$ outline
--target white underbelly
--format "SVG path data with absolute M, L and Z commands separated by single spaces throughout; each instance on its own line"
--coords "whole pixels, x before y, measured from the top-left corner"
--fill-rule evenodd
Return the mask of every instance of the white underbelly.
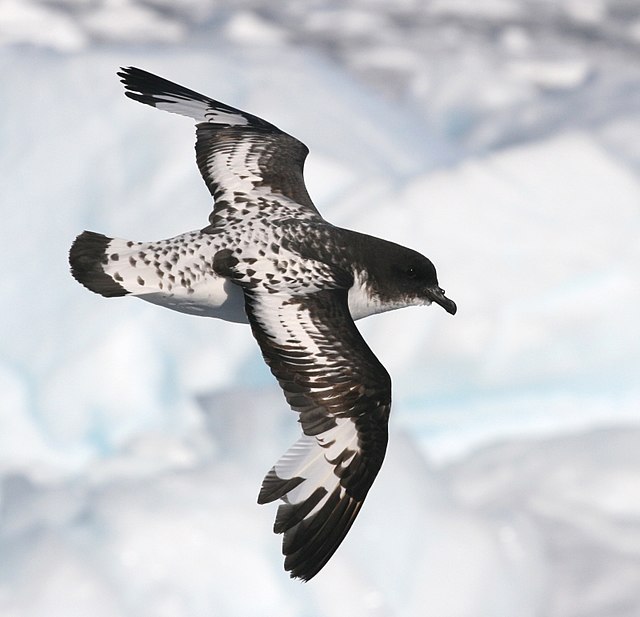
M 241 288 L 223 277 L 207 278 L 206 284 L 196 285 L 190 294 L 186 288 L 176 287 L 170 293 L 158 292 L 139 294 L 137 297 L 154 304 L 180 312 L 193 315 L 216 318 L 237 323 L 248 323 L 244 305 L 244 295 Z M 363 284 L 357 276 L 354 285 L 349 289 L 348 298 L 348 304 L 351 315 L 354 321 L 386 310 L 381 304 L 372 300 Z
M 176 288 L 170 293 L 158 292 L 138 295 L 138 297 L 151 303 L 184 313 L 217 318 L 236 323 L 248 323 L 244 306 L 244 296 L 241 288 L 220 276 L 219 278 L 208 278 L 206 284 L 197 285 L 193 288 L 193 292 L 189 293 L 185 288 Z

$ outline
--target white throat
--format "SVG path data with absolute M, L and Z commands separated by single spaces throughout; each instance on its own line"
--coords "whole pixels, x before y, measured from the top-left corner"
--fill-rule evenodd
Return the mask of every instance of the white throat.
M 349 289 L 348 298 L 348 304 L 351 315 L 354 321 L 370 315 L 389 311 L 409 306 L 430 305 L 432 302 L 426 299 L 399 297 L 393 301 L 382 302 L 377 294 L 373 292 L 364 275 L 358 271 L 354 271 L 354 285 Z
M 371 293 L 365 277 L 359 271 L 354 271 L 354 285 L 349 289 L 348 296 L 348 304 L 351 315 L 354 321 L 370 315 L 390 310 L 379 301 L 378 297 Z

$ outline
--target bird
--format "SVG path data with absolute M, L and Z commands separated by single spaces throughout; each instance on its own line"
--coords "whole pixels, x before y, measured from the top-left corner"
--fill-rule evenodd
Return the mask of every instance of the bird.
M 367 316 L 404 307 L 437 304 L 453 316 L 458 308 L 439 285 L 434 263 L 417 251 L 383 239 L 335 226 L 320 216 L 305 187 L 303 168 L 309 150 L 302 142 L 268 122 L 139 68 L 126 66 L 118 72 L 129 99 L 196 120 L 196 163 L 214 202 L 206 227 L 161 241 L 143 242 L 114 238 L 87 230 L 76 237 L 69 251 L 70 272 L 81 285 L 105 297 L 133 296 L 180 312 L 248 324 L 265 360 L 292 410 L 297 413 L 302 434 L 264 476 L 257 503 L 279 502 L 273 532 L 281 534 L 285 569 L 292 578 L 309 581 L 326 565 L 349 531 L 383 463 L 388 441 L 388 423 L 391 406 L 391 378 L 353 323 Z

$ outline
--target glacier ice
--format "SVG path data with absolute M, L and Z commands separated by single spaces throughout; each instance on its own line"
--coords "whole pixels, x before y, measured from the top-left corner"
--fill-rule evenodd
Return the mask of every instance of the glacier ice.
M 59 50 L 0 47 L 0 117 L 4 266 L 0 275 L 6 300 L 0 311 L 0 614 L 24 617 L 90 615 L 99 617 L 234 614 L 484 617 L 522 615 L 629 617 L 640 611 L 638 522 L 640 373 L 640 286 L 640 186 L 637 147 L 640 118 L 631 111 L 637 83 L 629 68 L 605 72 L 586 46 L 581 61 L 541 65 L 532 50 L 549 38 L 521 25 L 497 42 L 521 58 L 504 63 L 500 83 L 491 77 L 494 48 L 478 59 L 484 88 L 465 80 L 469 66 L 447 75 L 423 68 L 423 41 L 403 50 L 393 40 L 381 41 L 375 54 L 356 44 L 376 24 L 392 24 L 391 15 L 350 3 L 345 65 L 359 75 L 396 75 L 422 102 L 434 97 L 425 119 L 420 109 L 378 97 L 332 61 L 288 43 L 286 28 L 249 9 L 221 26 L 226 39 L 204 48 L 201 39 L 178 48 L 95 45 L 94 36 L 111 37 L 109 22 L 74 18 L 75 2 L 0 3 L 21 25 L 14 38 Z M 422 249 L 437 263 L 442 284 L 461 309 L 454 320 L 437 311 L 413 309 L 361 321 L 362 332 L 395 379 L 389 457 L 350 536 L 327 568 L 308 586 L 290 582 L 281 570 L 278 538 L 270 533 L 274 511 L 254 504 L 262 476 L 296 437 L 296 425 L 245 327 L 170 313 L 131 299 L 108 301 L 84 292 L 67 274 L 66 251 L 75 234 L 86 228 L 143 240 L 170 236 L 205 223 L 210 201 L 194 163 L 190 122 L 138 106 L 124 98 L 114 70 L 134 63 L 265 117 L 310 145 L 307 175 L 310 192 L 328 220 Z M 184 20 L 152 3 L 121 2 L 122 10 L 151 11 L 164 20 L 155 40 L 183 38 L 211 7 L 191 0 Z M 602 112 L 590 117 L 578 97 L 596 83 Z M 327 37 L 332 13 L 317 10 L 305 27 Z M 548 85 L 556 64 L 574 69 L 561 85 Z M 50 15 L 52 28 L 29 30 L 29 15 Z M 488 3 L 498 21 L 518 3 Z M 572 100 L 582 121 L 561 115 Z M 259 47 L 250 46 L 252 27 L 263 32 Z M 455 3 L 453 14 L 472 10 L 471 4 Z M 461 56 L 482 52 L 471 41 Z M 617 99 L 611 84 L 624 84 Z M 448 36 L 455 40 L 455 15 Z

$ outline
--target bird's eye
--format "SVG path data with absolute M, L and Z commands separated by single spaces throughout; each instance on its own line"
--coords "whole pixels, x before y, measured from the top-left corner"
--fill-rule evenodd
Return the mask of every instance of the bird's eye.
M 406 270 L 405 274 L 406 272 L 407 277 L 411 278 L 415 278 L 417 275 L 417 271 L 415 267 L 413 266 L 409 266 Z

